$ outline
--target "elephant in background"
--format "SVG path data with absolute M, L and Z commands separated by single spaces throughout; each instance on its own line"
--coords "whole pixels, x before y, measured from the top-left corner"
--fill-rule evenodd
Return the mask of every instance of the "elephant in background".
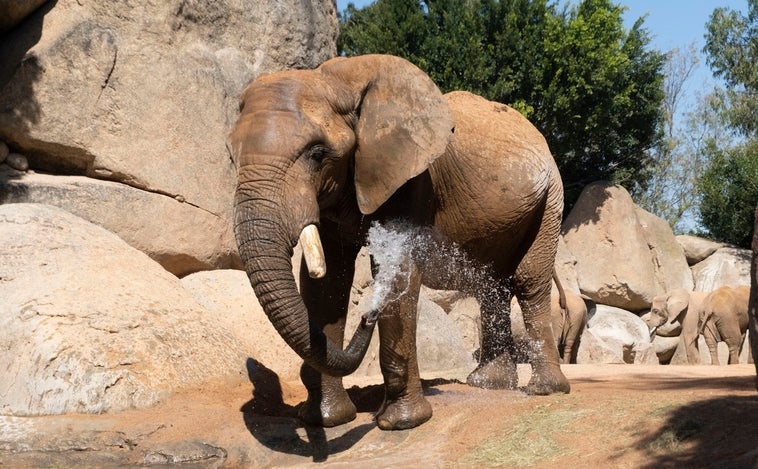
M 385 398 L 375 417 L 381 430 L 414 428 L 431 418 L 432 410 L 421 388 L 415 345 L 418 295 L 422 281 L 431 288 L 461 290 L 476 296 L 481 305 L 482 343 L 479 364 L 466 380 L 471 385 L 487 388 L 515 388 L 518 379 L 508 312 L 507 291 L 514 292 L 524 312 L 527 333 L 539 346 L 531 361 L 533 372 L 525 391 L 535 395 L 569 391 L 570 385 L 561 370 L 550 318 L 551 275 L 557 248 L 563 204 L 561 177 L 543 136 L 516 110 L 463 91 L 443 95 L 426 74 L 402 58 L 380 55 L 330 59 L 314 70 L 294 70 L 260 76 L 242 93 L 239 119 L 230 136 L 230 146 L 239 172 L 235 196 L 234 229 L 241 257 L 258 300 L 280 335 L 304 361 L 300 375 L 309 395 L 299 409 L 299 417 L 310 425 L 331 426 L 345 423 L 356 417 L 356 409 L 344 389 L 341 377 L 357 369 L 368 345 L 373 324 L 378 323 Z M 430 243 L 425 249 L 408 249 L 399 265 L 406 279 L 393 285 L 392 300 L 366 315 L 347 348 L 342 350 L 355 259 L 375 223 L 416 228 Z M 291 270 L 291 255 L 300 238 L 304 253 L 298 292 Z M 488 271 L 492 282 L 465 285 L 460 272 L 471 269 Z M 438 253 L 462 253 L 448 262 Z
M 699 314 L 698 321 L 698 332 L 702 334 L 709 349 L 712 365 L 719 365 L 717 344 L 722 341 L 726 343 L 729 350 L 728 364 L 739 364 L 739 354 L 744 343 L 749 321 L 748 316 L 748 306 L 750 291 L 750 287 L 746 286 L 732 287 L 724 286 L 712 291 L 705 299 L 703 307 Z
M 652 341 L 656 335 L 666 337 L 673 337 L 680 336 L 686 353 L 687 361 L 690 365 L 700 363 L 698 345 L 698 319 L 708 292 L 689 291 L 682 289 L 676 289 L 653 298 L 650 312 L 642 316 L 649 328 Z
M 562 363 L 576 363 L 581 336 L 586 326 L 588 319 L 588 308 L 586 300 L 581 296 L 569 290 L 564 289 L 559 279 L 554 275 L 558 294 L 551 295 L 551 310 L 552 326 L 560 358 Z

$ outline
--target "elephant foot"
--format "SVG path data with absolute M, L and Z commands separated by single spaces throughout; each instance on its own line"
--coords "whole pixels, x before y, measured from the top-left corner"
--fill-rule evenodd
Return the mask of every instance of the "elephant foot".
M 298 416 L 305 424 L 310 426 L 333 427 L 347 423 L 355 419 L 357 414 L 357 409 L 345 392 L 343 398 L 317 401 L 314 400 L 309 397 L 305 402 L 301 403 L 298 409 Z
M 518 375 L 516 365 L 508 353 L 504 353 L 491 361 L 479 365 L 467 378 L 467 384 L 471 386 L 487 389 L 516 389 L 518 382 Z
M 524 390 L 528 395 L 547 395 L 559 393 L 569 394 L 570 390 L 570 383 L 558 366 L 543 369 L 542 370 L 534 369 L 530 380 Z
M 416 396 L 405 395 L 393 400 L 386 399 L 382 406 L 376 415 L 376 419 L 378 427 L 383 430 L 403 430 L 416 427 L 428 421 L 432 416 L 432 409 L 431 405 L 421 393 Z

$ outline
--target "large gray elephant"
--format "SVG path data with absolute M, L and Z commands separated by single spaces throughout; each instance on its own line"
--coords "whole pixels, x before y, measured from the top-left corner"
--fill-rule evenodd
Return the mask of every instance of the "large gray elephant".
M 729 352 L 728 364 L 738 364 L 740 351 L 744 343 L 748 327 L 748 306 L 750 291 L 750 287 L 746 286 L 731 287 L 727 286 L 722 286 L 708 294 L 704 301 L 703 308 L 699 313 L 698 322 L 698 332 L 702 334 L 709 349 L 712 365 L 719 365 L 718 351 L 717 346 L 720 341 L 726 342 Z
M 698 317 L 702 311 L 707 292 L 690 291 L 683 289 L 675 289 L 665 294 L 654 297 L 652 303 L 650 312 L 641 317 L 647 324 L 650 330 L 652 341 L 656 335 L 664 337 L 671 337 L 680 336 L 684 346 L 688 364 L 696 364 L 700 363 L 698 344 L 699 333 L 698 328 Z
M 430 418 L 433 412 L 422 391 L 416 354 L 416 310 L 421 281 L 433 288 L 466 289 L 480 300 L 483 334 L 479 365 L 467 379 L 471 385 L 489 388 L 514 388 L 517 383 L 505 290 L 510 287 L 521 303 L 529 336 L 541 345 L 532 358 L 533 373 L 526 390 L 534 395 L 569 391 L 569 384 L 561 370 L 550 323 L 551 276 L 560 227 L 563 198 L 561 178 L 543 136 L 516 110 L 461 91 L 443 96 L 426 74 L 405 60 L 393 56 L 369 55 L 329 60 L 314 70 L 287 71 L 263 76 L 251 83 L 242 95 L 240 116 L 229 141 L 238 167 L 234 222 L 239 251 L 254 290 L 271 322 L 286 341 L 304 360 L 300 376 L 309 393 L 298 414 L 307 424 L 333 426 L 352 420 L 357 412 L 344 389 L 341 376 L 351 373 L 359 364 L 368 342 L 374 315 L 366 317 L 347 350 L 341 350 L 355 259 L 373 223 L 398 221 L 421 229 L 434 246 L 423 250 L 409 250 L 401 265 L 408 277 L 378 314 L 381 368 L 385 385 L 385 401 L 375 416 L 381 429 L 415 428 Z M 494 282 L 489 290 L 461 283 L 460 268 L 473 266 L 489 271 Z M 299 238 L 304 238 L 304 262 L 300 274 L 300 294 L 292 275 L 290 257 Z M 422 254 L 459 251 L 466 255 L 452 268 L 442 268 L 441 259 Z

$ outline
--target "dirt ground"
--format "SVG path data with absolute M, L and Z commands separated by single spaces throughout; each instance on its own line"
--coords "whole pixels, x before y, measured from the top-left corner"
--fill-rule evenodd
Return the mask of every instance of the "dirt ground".
M 110 415 L 76 415 L 28 418 L 0 418 L 0 467 L 131 467 L 135 466 L 224 467 L 414 467 L 435 468 L 482 467 L 743 468 L 758 468 L 758 396 L 753 365 L 711 366 L 572 365 L 563 367 L 572 384 L 571 394 L 532 398 L 518 391 L 490 391 L 471 388 L 453 379 L 425 379 L 425 392 L 435 411 L 431 421 L 415 429 L 385 433 L 376 427 L 371 416 L 381 402 L 382 389 L 376 380 L 346 379 L 349 391 L 360 412 L 355 421 L 333 429 L 305 428 L 294 418 L 295 406 L 304 399 L 304 389 L 297 383 L 279 383 L 277 377 L 258 374 L 255 380 L 233 383 L 221 383 L 177 394 L 153 409 Z M 529 370 L 523 368 L 521 383 L 527 382 Z

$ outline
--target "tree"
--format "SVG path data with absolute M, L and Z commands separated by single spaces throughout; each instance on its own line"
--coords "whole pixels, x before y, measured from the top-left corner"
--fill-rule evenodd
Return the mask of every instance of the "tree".
M 350 5 L 340 17 L 340 36 L 338 47 L 342 54 L 391 53 L 406 58 L 427 72 L 444 93 L 459 88 L 479 94 L 491 100 L 510 104 L 528 117 L 545 136 L 560 168 L 565 185 L 567 209 L 571 207 L 585 185 L 599 179 L 608 179 L 631 188 L 644 186 L 649 175 L 650 153 L 660 139 L 663 54 L 648 50 L 649 38 L 641 19 L 627 32 L 623 26 L 623 8 L 607 0 L 584 0 L 559 12 L 555 4 L 540 0 L 379 0 L 361 10 Z
M 699 187 L 701 192 L 700 219 L 708 234 L 715 239 L 732 243 L 749 249 L 753 226 L 753 215 L 758 199 L 758 0 L 748 0 L 748 16 L 726 8 L 716 8 L 707 23 L 706 45 L 704 51 L 715 75 L 724 79 L 726 89 L 717 112 L 741 137 L 741 141 L 724 146 L 712 141 L 705 150 L 710 160 L 700 180 Z
M 674 49 L 668 52 L 664 67 L 663 136 L 658 147 L 651 152 L 652 161 L 651 176 L 647 183 L 646 189 L 637 191 L 636 201 L 640 206 L 667 221 L 675 232 L 685 232 L 694 229 L 692 221 L 699 199 L 697 195 L 697 180 L 705 165 L 705 146 L 707 141 L 721 141 L 720 134 L 724 127 L 714 117 L 714 110 L 717 103 L 717 96 L 711 95 L 698 98 L 695 109 L 683 115 L 680 111 L 680 104 L 688 98 L 687 86 L 699 62 L 696 46 L 693 42 L 686 50 Z M 684 117 L 684 122 L 680 122 L 680 117 Z

